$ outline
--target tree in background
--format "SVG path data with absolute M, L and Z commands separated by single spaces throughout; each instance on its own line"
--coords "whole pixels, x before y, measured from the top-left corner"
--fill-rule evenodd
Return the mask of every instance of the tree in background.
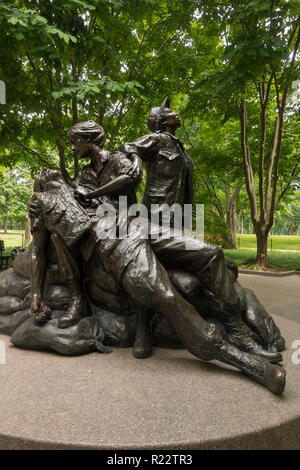
M 275 214 L 275 221 L 274 225 L 272 229 L 272 234 L 287 235 L 295 236 L 300 234 L 300 190 L 298 184 L 293 187 L 294 191 L 287 195 L 284 201 L 281 202 Z
M 25 221 L 27 217 L 27 209 L 30 199 L 32 191 L 32 180 L 23 173 L 18 170 L 4 171 L 0 176 L 0 213 L 3 219 L 3 225 L 4 233 L 7 233 L 8 227 L 8 220 L 10 219 L 16 221 Z
M 245 179 L 251 210 L 251 216 L 257 240 L 257 263 L 262 266 L 267 266 L 267 238 L 274 221 L 274 212 L 293 180 L 299 175 L 298 169 L 299 153 L 297 160 L 287 164 L 290 172 L 286 177 L 286 166 L 283 162 L 283 133 L 289 96 L 292 92 L 293 81 L 298 77 L 299 65 L 298 53 L 300 41 L 300 26 L 299 3 L 295 1 L 284 2 L 280 0 L 254 0 L 250 2 L 241 1 L 207 2 L 199 2 L 200 29 L 207 25 L 221 40 L 210 65 L 195 84 L 196 97 L 200 95 L 202 100 L 204 93 L 206 103 L 210 102 L 210 107 L 214 105 L 226 115 L 232 115 L 237 109 L 240 122 L 240 136 Z M 256 193 L 256 181 L 259 186 Z M 199 38 L 195 35 L 195 42 Z
M 150 107 L 159 104 L 166 95 L 170 96 L 173 109 L 179 109 L 184 126 L 178 133 L 195 162 L 196 202 L 205 202 L 207 220 L 222 233 L 223 241 L 234 247 L 236 226 L 242 219 L 246 222 L 249 203 L 258 247 L 258 264 L 267 264 L 266 239 L 274 221 L 275 211 L 290 193 L 290 186 L 299 174 L 299 109 L 289 101 L 293 80 L 298 76 L 299 19 L 296 1 L 268 0 L 236 1 L 164 0 L 65 0 L 54 2 L 34 0 L 15 0 L 0 4 L 0 76 L 7 84 L 7 106 L 0 106 L 0 163 L 12 168 L 19 162 L 33 176 L 44 166 L 59 169 L 67 182 L 78 175 L 81 163 L 69 148 L 66 135 L 70 126 L 80 120 L 93 119 L 103 125 L 108 135 L 106 147 L 112 150 L 148 132 L 145 122 Z M 248 198 L 245 202 L 242 176 L 243 172 Z
M 205 204 L 205 231 L 209 241 L 220 244 L 225 248 L 236 249 L 237 210 L 240 193 L 244 185 L 240 155 L 236 150 L 239 132 L 237 121 L 229 120 L 220 127 L 220 116 L 215 112 L 211 112 L 204 118 L 200 119 L 196 116 L 192 119 L 187 118 L 183 122 L 182 128 L 178 132 L 178 136 L 187 142 L 186 147 L 194 162 L 194 182 L 195 202 Z M 185 107 L 189 100 L 187 96 L 182 99 L 181 107 Z
M 66 138 L 67 130 L 79 120 L 94 119 L 105 128 L 108 136 L 107 149 L 119 144 L 117 138 L 121 123 L 125 131 L 132 122 L 145 122 L 145 107 L 149 108 L 157 96 L 157 102 L 163 99 L 166 89 L 171 93 L 183 84 L 186 59 L 184 51 L 186 47 L 185 32 L 193 13 L 193 3 L 187 0 L 169 2 L 154 0 L 66 0 L 54 2 L 45 2 L 37 0 L 15 0 L 0 4 L 0 75 L 7 84 L 7 106 L 1 108 L 0 119 L 2 123 L 0 133 L 2 150 L 1 162 L 9 166 L 18 161 L 26 161 L 34 175 L 42 166 L 59 169 L 62 175 L 67 182 L 78 175 L 80 163 L 70 150 Z

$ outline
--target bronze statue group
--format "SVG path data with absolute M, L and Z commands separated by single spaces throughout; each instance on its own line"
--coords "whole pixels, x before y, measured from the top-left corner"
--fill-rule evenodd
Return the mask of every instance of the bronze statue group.
M 118 206 L 120 196 L 127 196 L 128 206 L 137 203 L 135 190 L 143 178 L 143 161 L 146 167 L 147 180 L 143 203 L 151 212 L 152 205 L 193 204 L 193 162 L 174 132 L 181 125 L 178 115 L 170 110 L 168 98 L 160 106 L 151 109 L 147 122 L 150 133 L 122 146 L 118 152 L 104 151 L 105 133 L 102 127 L 93 121 L 82 122 L 73 126 L 68 134 L 73 150 L 87 163 L 76 180 L 68 186 L 57 171 L 45 169 L 35 179 L 33 196 L 29 208 L 33 240 L 30 251 L 32 303 L 31 314 L 37 324 L 43 326 L 51 317 L 51 309 L 47 306 L 44 296 L 45 273 L 49 246 L 56 252 L 60 273 L 71 294 L 71 301 L 68 310 L 58 321 L 59 328 L 68 328 L 92 314 L 89 305 L 89 290 L 85 280 L 87 272 L 101 280 L 103 288 L 98 291 L 99 302 L 111 309 L 114 299 L 120 299 L 119 304 L 129 306 L 135 317 L 135 337 L 132 354 L 139 359 L 151 356 L 152 337 L 151 330 L 154 311 L 162 314 L 175 331 L 184 347 L 203 361 L 217 360 L 234 366 L 275 393 L 281 395 L 285 386 L 285 370 L 281 365 L 284 341 L 277 326 L 253 293 L 244 289 L 237 280 L 237 266 L 225 257 L 221 248 L 209 244 L 190 234 L 184 234 L 181 238 L 175 237 L 171 227 L 169 238 L 163 236 L 164 224 L 148 224 L 148 237 L 143 236 L 144 227 L 139 217 L 124 218 Z M 102 237 L 113 227 L 120 227 L 126 223 L 127 237 Z M 116 211 L 109 215 L 98 210 L 102 204 L 110 204 Z

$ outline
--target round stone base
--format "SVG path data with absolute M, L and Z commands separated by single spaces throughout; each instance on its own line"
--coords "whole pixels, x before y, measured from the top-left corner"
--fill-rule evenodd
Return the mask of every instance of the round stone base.
M 179 450 L 206 449 L 300 449 L 300 366 L 292 363 L 292 353 L 297 360 L 296 350 L 290 348 L 293 342 L 300 339 L 300 325 L 279 317 L 273 316 L 287 342 L 287 349 L 284 353 L 284 365 L 287 371 L 287 384 L 285 392 L 281 397 L 276 396 L 235 369 L 217 362 L 203 363 L 186 351 L 155 348 L 151 358 L 139 361 L 133 357 L 131 349 L 114 349 L 113 353 L 103 355 L 96 353 L 78 357 L 66 357 L 44 352 L 20 350 L 10 345 L 8 336 L 1 335 L 0 339 L 6 343 L 6 364 L 0 364 L 1 401 L 0 416 L 0 449 L 166 449 Z

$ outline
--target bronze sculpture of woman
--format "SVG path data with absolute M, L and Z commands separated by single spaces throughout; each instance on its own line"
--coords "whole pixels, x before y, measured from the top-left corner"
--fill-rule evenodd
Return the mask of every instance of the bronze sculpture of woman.
M 90 122 L 74 125 L 69 134 L 72 142 L 81 156 L 91 158 L 91 163 L 82 171 L 75 191 L 93 225 L 75 242 L 76 250 L 80 249 L 86 263 L 92 257 L 94 263 L 100 265 L 138 308 L 154 308 L 161 312 L 174 328 L 185 347 L 196 356 L 204 360 L 216 359 L 235 366 L 276 393 L 282 393 L 285 382 L 285 371 L 281 366 L 273 365 L 270 361 L 277 362 L 281 360 L 281 355 L 275 352 L 267 351 L 260 347 L 261 356 L 245 352 L 226 341 L 216 326 L 202 318 L 193 305 L 183 298 L 171 283 L 167 272 L 155 255 L 149 240 L 141 238 L 139 223 L 134 219 L 129 221 L 129 237 L 124 239 L 108 239 L 104 240 L 98 237 L 103 225 L 103 219 L 97 220 L 96 213 L 97 205 L 108 199 L 113 206 L 116 202 L 116 195 L 122 194 L 123 190 L 130 193 L 136 185 L 132 180 L 139 181 L 141 166 L 138 160 L 120 153 L 110 154 L 102 151 L 97 142 L 103 134 L 103 129 L 95 123 Z M 198 256 L 196 269 L 204 271 L 208 280 L 211 276 L 222 279 L 228 277 L 223 258 L 216 247 L 202 245 L 203 257 Z M 80 270 L 73 268 L 77 265 L 69 248 L 59 234 L 54 224 L 50 231 L 58 253 L 64 275 L 80 284 Z M 30 206 L 33 219 L 42 219 L 41 227 L 33 231 L 33 254 L 41 232 L 49 231 L 50 226 L 45 228 L 46 213 L 41 214 L 41 210 L 36 201 Z M 219 308 L 235 305 L 231 300 L 222 298 L 222 285 L 219 290 L 212 293 L 215 298 L 219 295 Z M 68 313 L 61 326 L 67 326 L 80 319 L 82 312 L 77 318 L 75 309 Z M 33 269 L 32 276 L 32 286 L 37 286 L 39 281 Z M 86 195 L 92 191 L 97 191 L 98 202 Z M 52 179 L 51 172 L 48 172 L 48 180 L 40 192 L 47 191 L 47 185 Z M 42 246 L 36 250 L 41 254 L 43 250 Z M 38 261 L 35 255 L 34 262 Z M 39 315 L 38 309 L 35 313 Z

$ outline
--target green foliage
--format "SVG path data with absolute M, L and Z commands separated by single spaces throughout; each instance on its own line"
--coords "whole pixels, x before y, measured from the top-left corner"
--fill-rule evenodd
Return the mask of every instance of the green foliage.
M 27 208 L 32 192 L 32 180 L 17 170 L 11 170 L 3 173 L 0 178 L 0 218 L 8 217 L 14 220 L 26 220 Z
M 39 1 L 11 0 L 0 4 L 0 79 L 5 81 L 7 89 L 7 105 L 0 105 L 0 165 L 13 169 L 18 164 L 33 176 L 44 166 L 58 169 L 67 181 L 77 175 L 82 164 L 72 152 L 67 139 L 67 130 L 77 121 L 93 119 L 103 125 L 107 134 L 106 148 L 113 149 L 148 132 L 146 118 L 150 108 L 161 103 L 165 96 L 170 96 L 173 108 L 179 111 L 184 125 L 177 133 L 195 162 L 195 203 L 205 203 L 205 217 L 207 230 L 226 241 L 228 230 L 226 219 L 226 197 L 241 186 L 236 206 L 237 214 L 246 221 L 250 216 L 248 196 L 245 190 L 241 149 L 241 132 L 237 105 L 246 92 L 248 111 L 249 145 L 253 170 L 255 196 L 259 199 L 258 180 L 261 133 L 260 115 L 261 111 L 258 85 L 267 82 L 275 68 L 277 81 L 272 81 L 267 113 L 264 174 L 268 167 L 278 104 L 276 94 L 276 86 L 281 100 L 286 87 L 288 92 L 277 187 L 284 189 L 289 182 L 299 179 L 298 169 L 300 124 L 298 108 L 289 101 L 292 83 L 299 75 L 299 59 L 297 55 L 293 69 L 287 66 L 298 35 L 299 9 L 297 0 L 206 1 L 194 0 L 84 0 Z M 287 187 L 277 212 L 285 212 L 281 227 L 287 227 L 288 219 L 298 218 L 290 198 L 294 191 Z M 140 200 L 143 187 L 138 190 Z
M 25 162 L 33 173 L 42 166 L 59 167 L 66 180 L 78 172 L 80 164 L 69 148 L 65 132 L 78 120 L 94 119 L 104 126 L 108 137 L 107 146 L 111 148 L 124 142 L 124 135 L 117 139 L 121 124 L 126 135 L 133 133 L 137 122 L 143 127 L 147 111 L 154 100 L 161 101 L 167 93 L 179 90 L 185 79 L 183 74 L 192 54 L 184 41 L 193 11 L 193 4 L 186 0 L 169 2 L 154 0 L 112 0 L 108 1 L 96 0 L 83 1 L 67 0 L 49 3 L 32 0 L 29 9 L 27 1 L 15 0 L 0 5 L 0 28 L 3 33 L 0 39 L 0 76 L 7 84 L 7 106 L 0 108 L 0 140 L 1 144 L 0 163 L 11 166 L 13 161 Z

